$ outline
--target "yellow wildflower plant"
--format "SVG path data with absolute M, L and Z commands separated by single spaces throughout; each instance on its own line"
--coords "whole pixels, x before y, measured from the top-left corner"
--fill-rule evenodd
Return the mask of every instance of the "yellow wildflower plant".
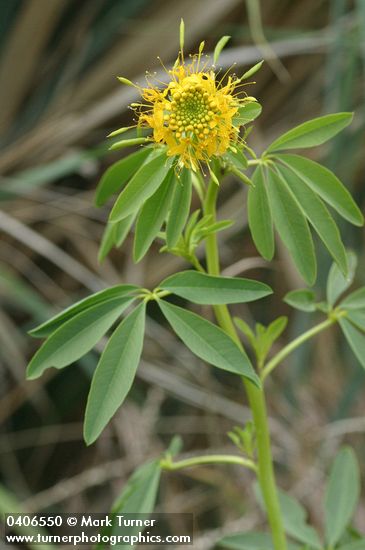
M 271 531 L 257 534 L 265 548 L 288 550 L 281 502 L 299 512 L 299 528 L 290 530 L 290 535 L 301 547 L 323 548 L 320 536 L 306 521 L 300 504 L 276 488 L 265 394 L 265 380 L 300 345 L 337 323 L 354 354 L 365 368 L 365 287 L 347 293 L 355 275 L 356 255 L 346 252 L 339 230 L 328 206 L 353 225 L 362 226 L 364 221 L 362 213 L 347 189 L 331 171 L 314 161 L 292 151 L 324 144 L 351 123 L 352 113 L 327 114 L 300 124 L 275 139 L 259 157 L 245 142 L 249 129 L 240 129 L 260 114 L 261 108 L 254 98 L 245 95 L 242 83 L 260 69 L 260 62 L 239 78 L 229 73 L 220 76 L 213 67 L 229 37 L 223 37 L 216 46 L 211 64 L 202 60 L 203 42 L 197 54 L 185 62 L 183 52 L 184 23 L 180 27 L 180 53 L 174 66 L 167 73 L 167 81 L 144 88 L 137 86 L 143 101 L 131 105 L 136 115 L 133 136 L 112 144 L 111 149 L 141 145 L 138 149 L 118 160 L 105 171 L 96 190 L 96 205 L 101 206 L 117 193 L 103 237 L 99 254 L 100 261 L 132 233 L 134 263 L 141 261 L 151 248 L 177 256 L 185 270 L 171 273 L 161 281 L 158 277 L 159 268 L 151 275 L 151 260 L 138 271 L 146 280 L 155 279 L 153 288 L 144 288 L 136 284 L 119 283 L 88 296 L 31 331 L 33 337 L 47 338 L 29 363 L 27 377 L 34 380 L 50 367 L 61 369 L 82 358 L 118 323 L 105 345 L 92 379 L 85 412 L 84 437 L 87 446 L 95 442 L 128 396 L 135 379 L 143 350 L 147 308 L 154 302 L 151 314 L 167 324 L 178 339 L 200 360 L 244 383 L 254 423 L 228 433 L 240 453 L 196 456 L 177 461 L 181 445 L 175 437 L 163 455 L 139 467 L 124 487 L 113 512 L 153 513 L 162 470 L 172 471 L 205 464 L 235 464 L 247 468 L 256 476 Z M 290 291 L 283 301 L 301 311 L 325 315 L 324 319 L 274 353 L 272 349 L 287 325 L 287 317 L 276 318 L 267 326 L 257 323 L 254 331 L 243 319 L 231 317 L 230 307 L 269 297 L 273 290 L 262 282 L 240 277 L 222 276 L 218 233 L 232 226 L 235 220 L 217 218 L 218 183 L 230 172 L 247 185 L 247 200 L 242 204 L 256 250 L 269 262 L 274 257 L 277 233 L 307 285 L 312 286 L 316 281 L 317 263 L 312 231 L 316 233 L 334 260 L 328 277 L 325 301 L 308 288 Z M 357 504 L 359 469 L 351 450 L 344 449 L 336 460 L 326 488 L 325 517 L 326 549 L 339 548 Z M 216 545 L 227 548 L 247 547 L 249 532 L 225 537 Z M 197 313 L 197 305 L 212 308 L 217 323 Z M 248 355 L 236 328 L 245 336 L 252 352 Z M 109 134 L 113 138 L 128 131 L 130 127 L 123 127 Z M 203 178 L 199 171 L 207 166 L 210 178 Z M 346 486 L 338 485 L 337 478 L 349 480 Z M 261 307 L 269 311 L 275 300 Z M 357 536 L 356 548 L 365 548 Z M 120 77 L 125 84 L 135 86 L 132 82 Z
M 208 165 L 214 157 L 221 157 L 230 150 L 235 150 L 243 141 L 239 133 L 244 121 L 240 116 L 240 109 L 257 100 L 242 91 L 242 81 L 245 76 L 240 78 L 226 73 L 218 81 L 214 66 L 208 68 L 209 58 L 202 63 L 202 54 L 204 43 L 202 43 L 198 53 L 189 57 L 189 62 L 185 61 L 182 46 L 174 66 L 170 69 L 165 69 L 168 77 L 168 83 L 158 82 L 158 87 L 148 80 L 148 87 L 135 86 L 139 89 L 142 99 L 142 103 L 133 103 L 132 107 L 136 114 L 136 128 L 146 128 L 152 130 L 152 135 L 149 139 L 155 143 L 166 146 L 167 156 L 176 157 L 177 166 L 180 170 L 184 167 L 196 171 L 203 162 Z M 119 79 L 124 83 L 131 83 L 124 78 Z

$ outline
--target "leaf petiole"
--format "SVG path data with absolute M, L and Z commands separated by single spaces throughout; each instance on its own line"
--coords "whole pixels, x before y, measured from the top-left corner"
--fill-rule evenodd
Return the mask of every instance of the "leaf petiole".
M 161 459 L 160 464 L 161 468 L 165 470 L 174 471 L 182 469 L 201 465 L 218 464 L 234 464 L 242 466 L 252 470 L 252 471 L 257 472 L 257 467 L 253 460 L 234 455 L 203 455 L 175 462 L 168 456 Z
M 296 338 L 275 355 L 264 367 L 261 374 L 261 381 L 263 382 L 270 373 L 291 353 L 306 341 L 336 323 L 340 317 L 346 316 L 346 312 L 342 310 L 333 310 L 326 320 L 310 329 Z

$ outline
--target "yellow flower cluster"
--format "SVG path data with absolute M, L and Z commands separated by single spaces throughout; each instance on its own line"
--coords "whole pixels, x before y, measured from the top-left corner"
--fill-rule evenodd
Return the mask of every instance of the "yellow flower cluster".
M 204 163 L 209 164 L 212 158 L 224 155 L 230 147 L 234 148 L 240 138 L 239 133 L 242 122 L 239 116 L 239 107 L 256 99 L 239 93 L 243 77 L 241 79 L 226 74 L 218 80 L 214 70 L 207 67 L 207 63 L 201 68 L 202 43 L 198 54 L 190 57 L 189 63 L 185 63 L 181 43 L 181 50 L 173 68 L 167 71 L 168 82 L 155 85 L 148 80 L 148 87 L 137 86 L 119 76 L 122 82 L 135 86 L 139 89 L 143 102 L 131 104 L 136 114 L 136 126 L 140 128 L 150 128 L 153 132 L 151 138 L 155 143 L 167 145 L 167 155 L 176 157 L 178 168 L 186 167 L 195 171 Z
M 151 106 L 146 110 L 140 110 L 138 124 L 153 129 L 153 138 L 155 142 L 166 144 L 169 156 L 178 156 L 180 165 L 196 170 L 201 162 L 208 162 L 214 156 L 219 156 L 225 153 L 231 144 L 237 141 L 239 127 L 234 125 L 234 118 L 242 101 L 233 94 L 238 81 L 229 76 L 225 84 L 216 81 L 214 70 L 202 71 L 196 70 L 196 58 L 188 66 L 181 62 L 168 72 L 171 80 L 163 90 L 152 87 L 142 89 L 142 97 Z

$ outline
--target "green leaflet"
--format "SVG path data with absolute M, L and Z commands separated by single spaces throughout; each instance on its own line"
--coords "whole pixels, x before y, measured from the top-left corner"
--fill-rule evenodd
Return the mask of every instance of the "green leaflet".
M 255 334 L 251 328 L 243 319 L 236 317 L 234 319 L 235 324 L 240 331 L 246 336 L 253 348 L 256 344 L 256 338 Z
M 103 234 L 98 253 L 98 262 L 102 263 L 114 246 L 116 241 L 116 235 L 117 229 L 119 224 L 124 224 L 122 223 L 129 219 L 129 217 L 123 220 L 114 223 L 108 222 L 104 230 Z
M 118 192 L 121 188 L 146 160 L 151 153 L 153 149 L 145 147 L 133 153 L 118 161 L 108 168 L 103 175 L 96 189 L 95 198 L 95 204 L 99 207 L 103 205 L 114 193 Z
M 189 311 L 169 303 L 165 301 L 159 300 L 159 305 L 164 315 L 175 332 L 188 348 L 196 355 L 205 361 L 219 368 L 248 378 L 258 386 L 260 386 L 260 382 L 247 356 L 225 332 L 217 326 L 197 315 Z
M 346 297 L 341 303 L 341 307 L 345 308 L 346 309 L 365 309 L 365 287 L 361 287 Z
M 227 163 L 232 165 L 239 170 L 246 170 L 248 166 L 248 162 L 247 159 L 243 153 L 242 150 L 237 148 L 235 151 L 231 150 L 229 150 L 225 153 L 224 158 L 224 159 Z
M 170 442 L 170 443 L 168 447 L 165 452 L 165 456 L 173 457 L 175 456 L 182 451 L 183 447 L 183 441 L 180 435 L 174 435 Z
M 255 171 L 252 180 L 255 186 L 251 186 L 248 191 L 248 221 L 253 240 L 259 252 L 265 259 L 270 261 L 274 255 L 275 247 L 274 234 L 273 229 L 272 214 L 267 193 L 264 172 L 260 165 Z
M 326 489 L 324 507 L 325 505 L 325 536 L 328 546 L 334 547 L 341 537 L 349 523 L 356 508 L 360 493 L 360 480 L 359 469 L 355 455 L 351 448 L 345 447 L 340 450 L 336 457 L 331 469 L 328 483 Z
M 358 226 L 363 225 L 363 216 L 348 190 L 332 172 L 323 166 L 311 160 L 297 155 L 287 154 L 281 154 L 274 156 L 288 166 L 300 179 L 304 183 L 309 187 L 340 214 L 345 219 L 351 223 Z
M 260 115 L 262 110 L 262 106 L 257 102 L 248 102 L 248 103 L 239 107 L 237 114 L 235 114 L 233 120 L 233 124 L 244 125 L 256 119 Z
M 145 202 L 138 216 L 136 224 L 134 244 L 134 262 L 140 261 L 147 252 L 160 229 L 167 215 L 176 183 L 174 175 L 174 170 L 170 168 L 170 171 L 155 193 Z
M 116 201 L 110 215 L 110 221 L 115 222 L 124 218 L 137 211 L 148 198 L 153 195 L 158 188 L 162 183 L 167 175 L 171 165 L 172 159 L 167 160 L 165 151 L 163 151 L 141 167 L 135 174 L 129 182 Z
M 315 303 L 316 297 L 314 292 L 308 289 L 299 289 L 288 292 L 284 298 L 284 302 L 296 309 L 307 312 L 311 312 L 315 311 L 316 307 Z
M 111 299 L 124 297 L 139 288 L 138 286 L 129 284 L 121 284 L 102 290 L 83 299 L 70 306 L 47 321 L 36 327 L 29 332 L 30 335 L 37 338 L 47 337 L 48 336 L 63 324 L 71 318 L 95 305 L 111 300 Z
M 303 546 L 295 547 L 301 550 L 322 550 L 322 545 L 318 535 L 314 528 L 313 528 L 307 524 L 307 512 L 296 499 L 284 492 L 279 490 L 278 493 L 280 507 L 285 531 L 289 535 L 299 542 L 309 546 L 301 547 Z M 261 508 L 265 511 L 266 507 L 260 487 L 257 481 L 254 484 L 254 489 L 255 495 Z
M 93 377 L 90 390 L 85 414 L 84 435 L 85 441 L 89 445 L 96 440 L 111 418 L 123 402 L 129 391 L 134 380 L 136 371 L 139 363 L 143 345 L 146 304 L 143 302 L 124 319 L 111 336 L 101 356 Z
M 365 309 L 363 310 L 348 310 L 347 312 L 346 319 L 348 319 L 354 326 L 360 330 L 360 331 L 365 332 Z M 364 348 L 364 352 L 365 354 L 365 350 Z M 342 303 L 341 306 L 342 308 Z
M 365 548 L 365 538 L 363 538 L 360 540 L 354 541 L 346 544 L 343 546 L 338 547 L 338 550 L 364 550 Z
M 353 113 L 344 112 L 340 113 L 331 114 L 319 117 L 306 122 L 292 129 L 281 136 L 272 143 L 266 151 L 271 152 L 285 149 L 302 148 L 314 147 L 324 143 L 333 137 L 352 122 Z
M 158 459 L 140 466 L 132 475 L 123 489 L 122 493 L 113 506 L 112 513 L 150 513 L 154 510 L 161 470 Z
M 274 171 L 268 170 L 268 183 L 267 187 L 270 204 L 275 226 L 282 240 L 288 249 L 297 267 L 307 284 L 311 285 L 315 282 L 316 276 L 316 261 L 313 243 L 309 228 L 306 220 L 300 208 L 283 181 Z
M 8 489 L 2 485 L 0 485 L 0 510 L 1 516 L 5 521 L 5 514 L 25 514 L 29 511 L 23 508 L 22 505 L 15 496 Z M 39 526 L 32 526 L 31 524 L 27 526 L 15 524 L 12 528 L 12 530 L 19 535 L 28 536 L 33 536 L 35 541 L 39 535 L 46 537 L 50 533 Z M 56 550 L 58 547 L 51 544 L 37 544 L 27 543 L 27 547 L 31 550 Z
M 348 272 L 346 277 L 341 273 L 337 265 L 333 264 L 329 272 L 327 283 L 327 301 L 332 307 L 338 299 L 346 290 L 352 283 L 354 278 L 357 264 L 357 259 L 355 254 L 349 251 L 347 254 Z
M 271 536 L 266 533 L 257 533 L 254 532 L 250 533 L 237 533 L 230 535 L 228 535 L 217 542 L 219 548 L 223 548 L 229 550 L 273 550 L 273 546 Z
M 263 533 L 248 532 L 244 533 L 236 533 L 232 535 L 227 535 L 217 543 L 218 548 L 223 548 L 229 550 L 273 550 L 274 548 L 272 543 L 271 536 L 267 533 Z M 306 550 L 294 543 L 287 542 L 288 550 Z
M 276 319 L 270 323 L 266 329 L 265 338 L 268 342 L 268 347 L 270 347 L 280 336 L 287 326 L 288 318 L 284 316 L 281 316 Z
M 133 223 L 135 216 L 136 215 L 132 214 L 131 215 L 123 219 L 118 222 L 108 222 L 103 235 L 98 254 L 98 260 L 100 264 L 109 253 L 114 246 L 119 247 L 122 245 Z
M 295 172 L 280 164 L 275 166 L 292 192 L 302 211 L 313 227 L 344 274 L 347 274 L 347 261 L 345 248 L 342 242 L 339 230 L 328 210 L 321 200 L 311 188 L 305 185 Z
M 281 316 L 275 320 L 266 327 L 259 323 L 256 323 L 255 332 L 251 329 L 249 325 L 241 319 L 236 317 L 234 320 L 237 327 L 248 339 L 257 356 L 259 363 L 263 363 L 265 360 L 273 344 L 279 337 L 285 329 L 288 320 L 287 317 Z
M 184 228 L 189 215 L 192 192 L 192 182 L 191 171 L 185 168 L 181 172 L 180 178 L 176 182 L 173 194 L 171 207 L 166 227 L 166 240 L 168 248 L 173 248 L 177 243 L 182 234 Z
M 27 368 L 27 379 L 34 379 L 40 376 L 48 367 L 62 368 L 74 362 L 91 350 L 94 346 L 102 337 L 122 313 L 132 302 L 134 298 L 126 297 L 114 298 L 104 302 L 98 303 L 79 313 L 64 323 L 54 331 L 33 357 Z
M 361 365 L 365 368 L 365 334 L 356 328 L 350 321 L 345 318 L 340 318 L 339 323 L 346 339 L 350 347 L 359 361 Z
M 280 505 L 283 517 L 285 531 L 296 540 L 304 544 L 308 544 L 312 548 L 318 550 L 322 550 L 322 545 L 318 535 L 314 528 L 307 524 L 307 513 L 297 500 L 283 492 L 280 490 L 279 497 Z
M 116 514 L 120 515 L 127 514 L 146 514 L 145 519 L 153 512 L 155 505 L 158 493 L 161 471 L 159 460 L 154 460 L 141 466 L 130 476 L 121 493 L 112 507 L 111 514 Z M 121 533 L 117 527 L 104 529 L 102 535 L 125 535 L 132 536 L 138 534 L 140 527 L 136 526 L 124 527 Z M 94 547 L 98 550 L 105 548 L 105 544 L 100 543 Z M 130 550 L 133 546 L 123 545 L 124 550 Z
M 265 297 L 273 292 L 267 285 L 250 279 L 213 276 L 195 271 L 185 271 L 173 275 L 164 280 L 159 286 L 162 289 L 167 290 L 194 303 L 212 305 L 250 302 Z

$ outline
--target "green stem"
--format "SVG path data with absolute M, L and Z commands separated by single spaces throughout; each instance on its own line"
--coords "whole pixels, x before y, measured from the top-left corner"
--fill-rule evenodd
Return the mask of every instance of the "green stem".
M 337 318 L 331 317 L 307 331 L 295 339 L 286 346 L 269 361 L 263 369 L 261 375 L 261 379 L 263 382 L 266 378 L 286 357 L 303 343 L 327 328 L 337 322 Z
M 210 464 L 234 464 L 242 466 L 250 469 L 254 471 L 257 469 L 255 463 L 251 460 L 243 458 L 238 456 L 230 455 L 206 455 L 191 458 L 175 462 L 168 458 L 162 459 L 160 463 L 162 468 L 171 471 L 178 470 L 194 466 Z
M 200 263 L 198 259 L 195 254 L 193 252 L 190 258 L 190 263 L 194 266 L 196 270 L 200 272 L 205 273 L 205 271 L 203 267 Z
M 258 388 L 247 380 L 243 379 L 252 413 L 256 432 L 258 456 L 258 478 L 265 503 L 272 534 L 273 542 L 275 550 L 287 550 L 286 538 L 283 526 L 274 473 L 265 397 L 263 389 Z M 219 257 L 216 234 L 209 234 L 206 240 L 206 254 L 208 273 L 215 275 L 220 275 Z M 220 325 L 242 349 L 242 345 L 238 336 L 230 314 L 226 305 L 214 306 L 215 314 Z M 216 203 L 218 188 L 214 182 L 210 182 L 204 204 L 204 213 L 216 218 Z

